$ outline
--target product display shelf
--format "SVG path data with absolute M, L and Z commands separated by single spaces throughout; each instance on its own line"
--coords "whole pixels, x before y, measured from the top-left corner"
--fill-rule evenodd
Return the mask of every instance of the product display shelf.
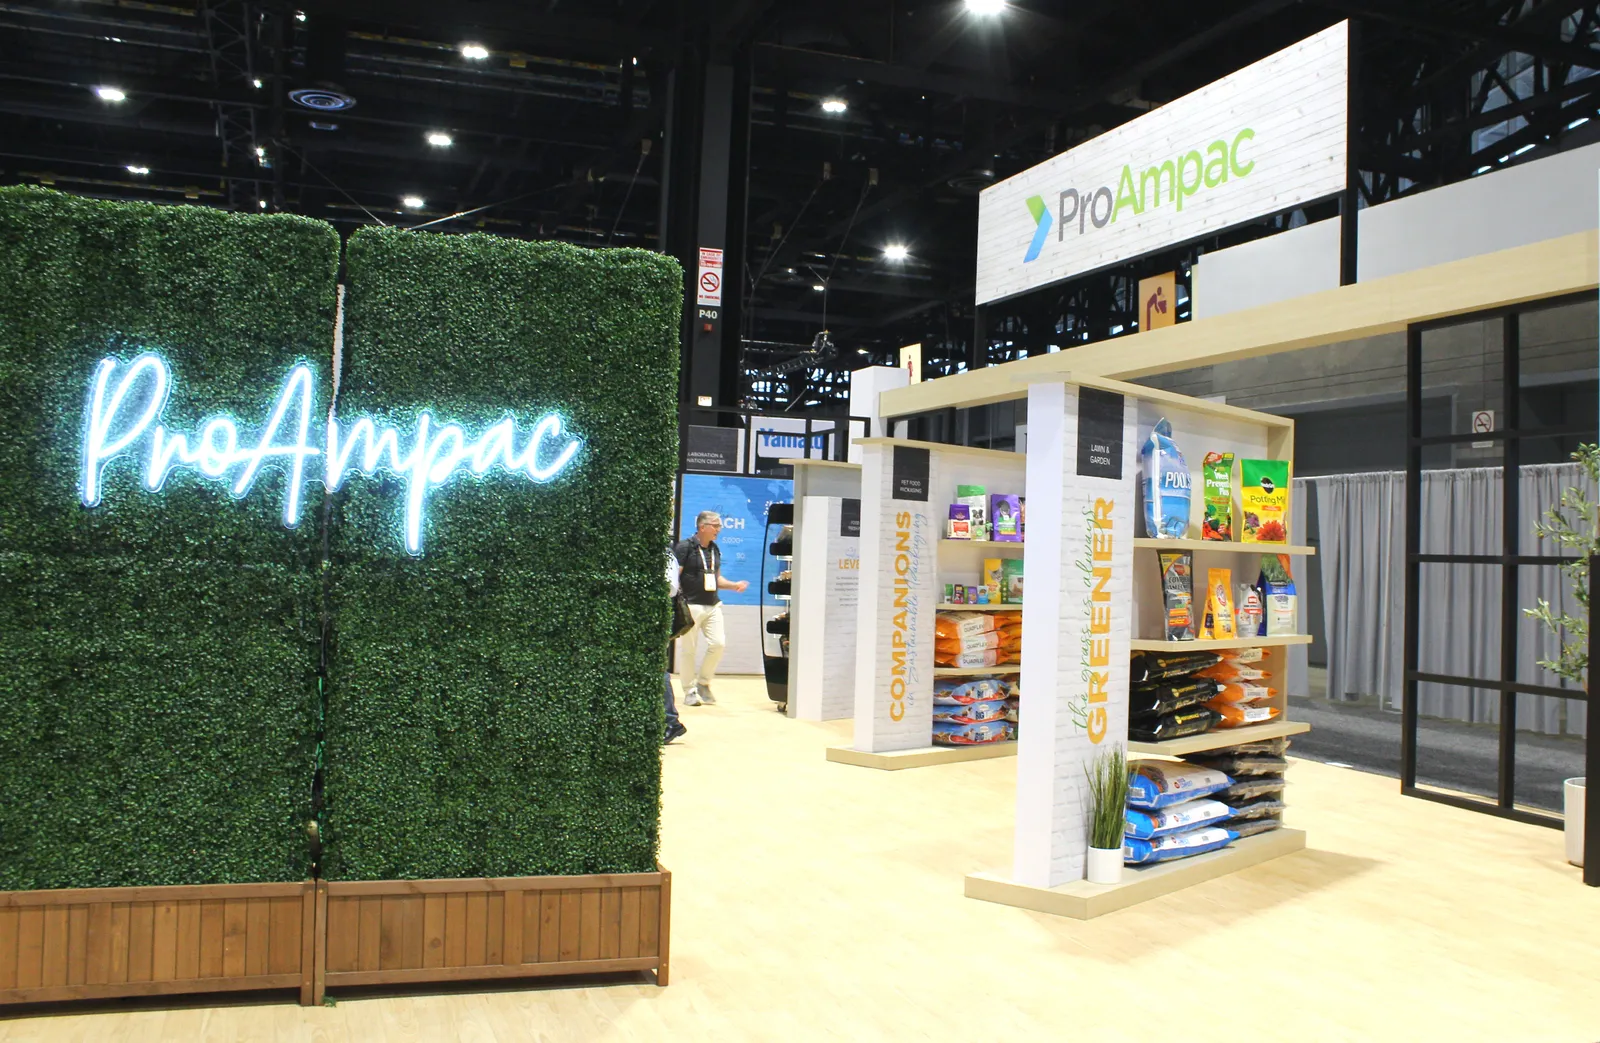
M 1190 652 L 1223 651 L 1248 648 L 1273 648 L 1310 644 L 1313 640 L 1310 635 L 1298 634 L 1274 637 L 1255 637 L 1214 640 L 1171 641 L 1163 639 L 1134 639 L 1131 643 L 1131 651 L 1168 652 Z
M 1287 554 L 1291 556 L 1314 556 L 1318 553 L 1315 547 L 1283 544 L 1246 543 L 1230 541 L 1189 539 L 1163 539 L 1139 537 L 1134 540 L 1134 548 L 1167 551 L 1214 552 L 1248 554 Z
M 1226 748 L 1246 743 L 1303 734 L 1310 731 L 1310 724 L 1303 722 L 1277 720 L 1262 724 L 1208 732 L 1197 735 L 1157 742 L 1142 742 L 1130 740 L 1127 747 L 1130 754 L 1180 757 L 1190 754 Z

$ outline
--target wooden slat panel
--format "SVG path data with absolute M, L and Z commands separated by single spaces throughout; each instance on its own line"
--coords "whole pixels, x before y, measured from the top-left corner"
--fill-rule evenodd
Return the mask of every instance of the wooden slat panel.
M 208 900 L 198 903 L 200 911 L 198 973 L 203 978 L 222 977 L 224 961 L 224 923 L 225 903 L 220 900 Z
M 52 1002 L 72 1002 L 132 995 L 145 996 L 167 996 L 198 991 L 220 993 L 262 989 L 287 989 L 299 987 L 300 975 L 295 973 L 254 978 L 192 979 L 145 983 L 136 987 L 122 984 L 41 987 L 15 991 L 7 997 L 8 1002 L 25 1003 Z M 162 1040 L 191 1037 L 160 1036 Z M 230 1034 L 224 1038 L 237 1038 Z
M 41 907 L 19 909 L 18 932 L 17 983 L 18 988 L 36 987 L 41 984 L 45 909 Z
M 268 961 L 270 949 L 271 914 L 271 899 L 253 897 L 246 902 L 246 974 L 251 975 L 263 975 L 268 973 Z
M 540 911 L 540 928 L 538 938 L 537 962 L 557 962 L 560 958 L 560 948 L 561 896 L 560 892 L 542 892 L 537 895 L 537 905 Z M 526 962 L 535 962 L 531 958 Z
M 270 935 L 268 961 L 268 973 L 273 974 L 285 974 L 299 971 L 301 962 L 302 897 L 270 898 Z
M 458 878 L 423 880 L 334 881 L 328 883 L 330 895 L 343 896 L 474 892 L 492 893 L 497 891 L 512 892 L 638 886 L 658 886 L 661 881 L 661 872 L 647 873 L 605 874 L 495 878 Z M 1021 458 L 1020 454 L 1004 453 L 1006 459 Z M 937 448 L 948 449 L 952 446 L 939 444 Z
M 435 893 L 423 896 L 423 938 L 422 967 L 440 967 L 445 965 L 446 909 L 447 895 Z
M 492 893 L 487 896 L 487 928 L 485 964 L 494 965 L 504 962 L 504 929 L 506 896 L 502 893 Z
M 646 887 L 641 892 L 639 957 L 659 955 L 659 944 L 660 892 L 658 888 Z
M 525 894 L 520 891 L 509 891 L 504 893 L 504 940 L 503 963 L 507 965 L 519 965 L 523 963 L 525 951 L 537 952 L 537 940 L 526 938 L 522 929 Z
M 452 967 L 466 966 L 467 930 L 467 895 L 462 893 L 443 896 L 446 907 L 444 942 L 444 965 Z
M 325 894 L 320 896 L 316 885 L 308 880 L 300 896 L 301 915 L 300 1000 L 303 1007 L 321 1003 L 319 984 L 323 981 L 321 968 L 325 966 L 326 952 Z
M 610 959 L 620 957 L 621 894 L 617 890 L 609 889 L 601 894 L 601 904 L 599 921 L 600 943 L 600 958 Z
M 630 958 L 640 955 L 640 925 L 641 911 L 640 888 L 625 888 L 621 893 L 621 935 L 619 957 Z
M 86 983 L 87 961 L 87 937 L 89 914 L 89 906 L 81 904 L 75 904 L 69 908 L 67 954 L 67 985 L 82 985 Z
M 354 900 L 359 902 L 359 921 L 360 927 L 357 968 L 363 971 L 373 971 L 381 969 L 382 899 L 375 897 L 363 897 Z
M 175 977 L 180 980 L 198 977 L 200 946 L 200 903 L 196 901 L 177 902 L 175 945 Z
M 487 951 L 489 895 L 478 893 L 462 895 L 464 924 L 462 961 L 460 965 L 481 966 L 487 962 Z
M 578 890 L 560 891 L 560 903 L 559 960 L 564 962 L 579 959 L 579 947 L 582 922 L 582 892 Z
M 652 957 L 603 961 L 577 961 L 553 964 L 530 963 L 511 966 L 414 969 L 370 972 L 348 972 L 330 975 L 328 983 L 330 988 L 364 985 L 466 981 L 511 978 L 533 978 L 554 975 L 589 974 L 647 970 L 656 964 Z M 430 1035 L 429 1040 L 440 1037 Z
M 86 971 L 84 980 L 86 984 L 104 984 L 109 981 L 111 954 L 111 919 L 114 906 L 110 903 L 98 903 L 88 908 L 88 919 L 85 946 Z
M 671 876 L 670 872 L 663 872 L 658 897 L 659 917 L 657 935 L 657 954 L 659 958 L 656 973 L 656 983 L 658 987 L 668 986 L 670 979 L 670 952 Z
M 333 971 L 352 971 L 358 969 L 358 961 L 360 937 L 360 909 L 363 898 L 329 898 L 327 912 L 327 930 L 328 942 L 327 969 Z
M 244 976 L 247 972 L 248 916 L 248 903 L 244 900 L 231 900 L 224 903 L 222 948 L 223 962 L 223 974 L 231 977 Z
M 130 928 L 130 906 L 127 902 L 110 904 L 109 959 L 107 980 L 109 984 L 125 983 L 129 976 L 131 939 Z
M 386 970 L 398 969 L 404 966 L 402 952 L 402 906 L 399 897 L 381 898 L 379 954 L 379 969 Z
M 425 895 L 415 894 L 400 898 L 402 935 L 401 946 L 402 968 L 417 968 L 423 965 L 423 920 Z
M 580 914 L 579 959 L 598 959 L 601 951 L 601 893 L 599 889 L 584 889 L 580 894 Z
M 134 982 L 155 980 L 156 905 L 150 901 L 130 904 L 129 981 Z M 162 914 L 170 919 L 173 926 L 167 929 L 166 956 L 163 965 L 166 970 L 164 981 L 171 978 L 171 959 L 170 930 L 175 929 L 175 905 L 169 912 Z
M 44 914 L 44 930 L 42 952 L 41 984 L 46 987 L 67 984 L 68 927 L 69 909 L 65 906 L 45 907 Z
M 298 883 L 261 883 L 256 884 L 188 885 L 114 888 L 58 889 L 27 891 L 0 891 L 0 907 L 93 905 L 99 902 L 168 902 L 197 901 L 206 899 L 298 896 L 304 886 Z M 545 880 L 554 878 L 533 878 Z
M 18 934 L 20 910 L 13 908 L 0 909 L 0 990 L 14 988 L 16 984 L 19 941 Z

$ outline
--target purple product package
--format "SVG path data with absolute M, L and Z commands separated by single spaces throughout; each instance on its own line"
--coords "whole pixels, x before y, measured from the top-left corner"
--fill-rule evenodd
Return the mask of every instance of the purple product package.
M 1020 499 L 1017 495 L 1001 494 L 991 494 L 989 500 L 989 514 L 991 530 L 991 540 L 999 542 L 1022 542 L 1022 517 Z
M 949 507 L 946 538 L 968 540 L 972 538 L 970 519 L 970 509 L 967 505 L 959 504 L 954 504 Z

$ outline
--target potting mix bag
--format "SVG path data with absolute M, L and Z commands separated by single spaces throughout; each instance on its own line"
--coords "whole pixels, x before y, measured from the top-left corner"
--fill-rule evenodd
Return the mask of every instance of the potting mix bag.
M 1261 633 L 1267 636 L 1293 636 L 1296 632 L 1297 592 L 1290 570 L 1290 560 L 1288 555 L 1262 555 L 1259 585 L 1263 598 L 1264 621 Z
M 1125 864 L 1146 864 L 1193 856 L 1225 847 L 1238 836 L 1229 829 L 1213 826 L 1168 835 L 1149 840 L 1125 837 L 1123 851 Z
M 1128 809 L 1125 816 L 1125 836 L 1146 840 L 1189 829 L 1201 827 L 1232 818 L 1235 811 L 1223 802 L 1212 799 L 1198 799 L 1184 802 L 1156 811 Z
M 1130 763 L 1130 772 L 1128 806 L 1141 809 L 1159 809 L 1188 800 L 1207 796 L 1233 785 L 1233 779 L 1225 772 L 1190 763 L 1153 760 L 1141 760 Z
M 1164 418 L 1156 423 L 1140 454 L 1142 489 L 1146 532 L 1149 537 L 1179 539 L 1187 537 L 1190 515 L 1191 484 L 1190 475 L 1181 452 L 1172 437 L 1171 424 Z
M 1287 513 L 1289 493 L 1289 465 L 1287 461 L 1241 459 L 1240 463 L 1241 485 L 1242 543 L 1287 543 Z

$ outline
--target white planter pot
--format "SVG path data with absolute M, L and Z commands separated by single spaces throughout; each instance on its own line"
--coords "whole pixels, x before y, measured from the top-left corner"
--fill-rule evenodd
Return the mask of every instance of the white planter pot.
M 1123 853 L 1121 848 L 1106 849 L 1088 848 L 1086 877 L 1089 882 L 1099 884 L 1116 884 L 1120 882 L 1123 866 Z
M 1564 787 L 1565 848 L 1567 860 L 1575 866 L 1584 867 L 1583 854 L 1585 831 L 1586 779 L 1581 777 L 1565 780 Z

